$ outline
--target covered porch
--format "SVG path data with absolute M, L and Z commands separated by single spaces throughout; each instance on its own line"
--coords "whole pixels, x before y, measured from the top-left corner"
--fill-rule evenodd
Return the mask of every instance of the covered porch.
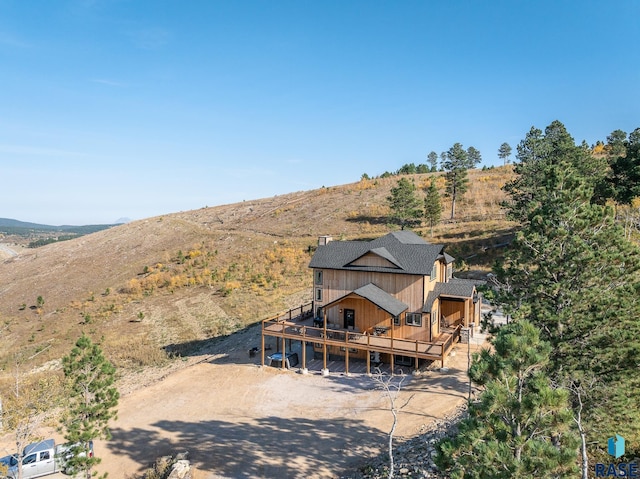
M 377 364 L 371 359 L 381 354 L 387 355 L 391 371 L 394 370 L 395 362 L 400 358 L 413 358 L 413 367 L 418 368 L 419 360 L 439 361 L 443 364 L 446 357 L 460 337 L 461 324 L 444 331 L 432 341 L 426 341 L 414 339 L 397 338 L 392 335 L 393 328 L 383 331 L 374 327 L 370 330 L 359 330 L 359 328 L 342 327 L 328 322 L 325 315 L 322 326 L 309 315 L 296 315 L 289 312 L 277 317 L 262 320 L 262 355 L 261 364 L 265 365 L 265 337 L 273 337 L 279 340 L 278 350 L 286 351 L 287 339 L 291 348 L 291 341 L 299 341 L 301 345 L 301 367 L 303 371 L 307 369 L 310 359 L 307 352 L 307 344 L 313 344 L 314 350 L 320 352 L 324 371 L 328 371 L 329 351 L 337 349 L 344 358 L 345 373 L 349 374 L 349 361 L 355 359 L 365 363 L 366 374 L 371 374 L 372 363 Z M 304 307 L 295 309 L 303 311 Z
M 429 294 L 423 311 L 438 315 L 440 330 L 445 330 L 459 326 L 472 329 L 480 324 L 482 299 L 476 288 L 476 281 L 457 279 L 453 278 L 449 282 L 437 284 L 433 292 Z

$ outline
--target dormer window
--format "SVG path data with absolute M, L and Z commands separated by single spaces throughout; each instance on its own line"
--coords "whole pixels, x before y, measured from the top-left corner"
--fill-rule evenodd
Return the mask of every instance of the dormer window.
M 433 266 L 431 271 L 430 280 L 433 281 L 437 279 L 437 267 L 438 263 L 436 262 L 434 262 Z

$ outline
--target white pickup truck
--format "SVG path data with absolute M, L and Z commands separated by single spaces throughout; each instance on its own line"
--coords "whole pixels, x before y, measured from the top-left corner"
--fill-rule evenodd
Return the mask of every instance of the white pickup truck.
M 67 472 L 65 465 L 67 460 L 71 454 L 72 445 L 68 444 L 56 445 L 54 439 L 48 439 L 25 446 L 22 458 L 22 475 L 23 479 L 29 479 L 43 476 L 59 472 Z M 16 479 L 18 476 L 18 459 L 16 455 L 11 455 L 0 458 L 0 477 L 6 477 L 10 479 Z M 93 444 L 90 443 L 89 453 L 90 457 L 93 455 Z M 6 468 L 7 472 L 2 471 Z

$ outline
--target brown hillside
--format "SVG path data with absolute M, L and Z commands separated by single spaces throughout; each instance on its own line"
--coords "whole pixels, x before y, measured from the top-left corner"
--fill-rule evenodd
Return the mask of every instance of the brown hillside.
M 16 358 L 32 367 L 62 357 L 82 331 L 101 341 L 106 352 L 119 366 L 137 367 L 166 362 L 166 352 L 185 353 L 190 346 L 217 335 L 224 334 L 310 299 L 308 262 L 319 235 L 330 234 L 336 239 L 371 238 L 388 232 L 386 198 L 398 178 L 386 178 L 185 212 L 141 220 L 68 241 L 27 250 L 0 263 L 0 328 L 4 342 L 0 354 L 0 368 L 8 372 Z M 427 227 L 419 230 L 430 241 L 449 245 L 448 252 L 471 265 L 487 267 L 493 250 L 485 248 L 503 243 L 510 232 L 499 206 L 502 186 L 512 171 L 508 167 L 470 173 L 470 190 L 458 205 L 456 222 L 445 221 L 435 229 L 433 239 Z M 442 193 L 445 185 L 439 173 L 413 176 L 417 186 L 426 186 L 435 175 Z M 445 198 L 443 218 L 447 218 L 450 205 Z

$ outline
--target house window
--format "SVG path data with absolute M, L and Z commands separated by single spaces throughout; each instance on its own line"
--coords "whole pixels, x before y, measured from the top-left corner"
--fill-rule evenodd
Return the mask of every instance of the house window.
M 316 288 L 315 300 L 319 302 L 323 301 L 322 300 L 322 288 Z
M 434 262 L 430 276 L 430 280 L 433 281 L 437 279 L 437 271 L 438 263 L 436 262 Z
M 400 320 L 400 316 L 399 315 L 395 315 L 393 319 L 393 324 L 396 326 L 400 326 L 401 322 Z
M 406 316 L 406 324 L 412 326 L 422 326 L 422 317 L 421 313 L 407 313 Z
M 450 264 L 448 264 L 446 270 L 446 279 L 447 281 L 451 279 L 452 277 L 452 265 Z
M 322 285 L 323 283 L 323 271 L 321 270 L 315 270 L 314 275 L 314 281 L 316 285 Z

